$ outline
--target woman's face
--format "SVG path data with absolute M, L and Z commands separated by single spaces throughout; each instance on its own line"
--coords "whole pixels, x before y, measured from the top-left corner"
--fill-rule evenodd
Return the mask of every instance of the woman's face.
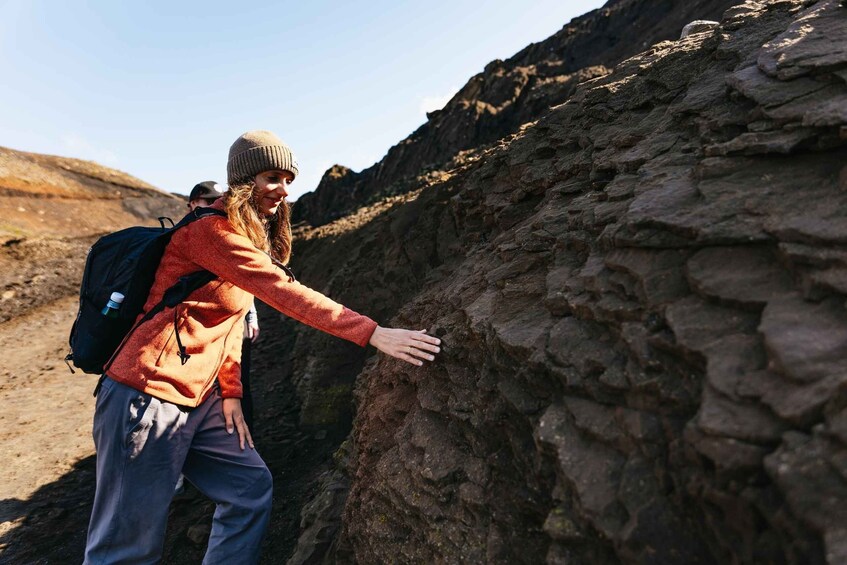
M 276 170 L 262 172 L 254 178 L 254 195 L 256 200 L 259 213 L 265 216 L 269 216 L 275 214 L 278 208 L 288 194 L 288 188 L 294 179 L 294 175 L 290 171 Z

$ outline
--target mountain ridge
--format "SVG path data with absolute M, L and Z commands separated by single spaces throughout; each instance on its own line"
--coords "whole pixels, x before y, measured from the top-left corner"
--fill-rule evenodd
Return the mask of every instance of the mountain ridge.
M 677 38 L 684 25 L 695 19 L 718 19 L 723 11 L 733 4 L 735 0 L 702 0 L 691 4 L 676 1 L 620 0 L 576 18 L 550 37 L 523 49 L 509 59 L 489 61 L 483 71 L 472 77 L 442 109 L 429 113 L 427 122 L 390 149 L 378 163 L 359 172 L 350 171 L 341 183 L 334 177 L 325 175 L 314 192 L 302 195 L 294 205 L 292 220 L 318 226 L 340 217 L 382 196 L 406 191 L 416 183 L 415 178 L 425 171 L 448 168 L 450 160 L 464 150 L 482 147 L 517 131 L 521 125 L 536 119 L 551 107 L 567 100 L 579 83 L 608 73 L 611 66 L 661 40 Z

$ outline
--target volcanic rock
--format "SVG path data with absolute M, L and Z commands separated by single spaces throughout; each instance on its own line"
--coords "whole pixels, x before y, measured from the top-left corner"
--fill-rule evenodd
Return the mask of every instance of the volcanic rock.
M 573 20 L 548 39 L 528 46 L 506 61 L 496 60 L 489 63 L 482 72 L 471 78 L 442 109 L 427 114 L 427 122 L 405 139 L 390 149 L 380 162 L 358 173 L 337 165 L 327 171 L 315 191 L 299 197 L 293 211 L 293 220 L 320 227 L 386 195 L 407 192 L 419 185 L 417 178 L 428 171 L 451 169 L 456 163 L 452 161 L 463 151 L 477 149 L 518 131 L 522 125 L 537 119 L 551 107 L 564 102 L 571 96 L 579 83 L 607 74 L 610 67 L 659 41 L 678 37 L 681 29 L 691 21 L 699 32 L 707 28 L 693 20 L 700 18 L 718 18 L 735 0 L 700 0 L 696 2 L 651 2 L 647 0 L 611 0 L 604 7 Z
M 408 191 L 316 230 L 303 230 L 296 252 L 302 280 L 390 325 L 427 329 L 444 340 L 438 360 L 419 369 L 389 358 L 366 359 L 309 330 L 297 330 L 291 359 L 305 403 L 345 405 L 340 390 L 354 388 L 357 403 L 349 462 L 331 484 L 350 482 L 338 535 L 321 559 L 340 562 L 645 563 L 841 563 L 847 553 L 847 522 L 842 509 L 847 478 L 845 389 L 847 193 L 842 189 L 847 141 L 843 99 L 847 94 L 847 11 L 838 0 L 745 1 L 726 12 L 715 30 L 657 44 L 617 65 L 611 73 L 581 83 L 566 102 L 498 144 L 461 155 L 450 171 L 418 180 Z

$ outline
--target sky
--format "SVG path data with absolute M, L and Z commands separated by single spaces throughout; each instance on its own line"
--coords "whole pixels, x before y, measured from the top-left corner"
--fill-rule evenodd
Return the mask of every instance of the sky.
M 131 174 L 163 190 L 185 194 L 203 179 L 225 182 L 228 147 L 243 132 L 254 129 L 272 130 L 290 146 L 297 157 L 301 173 L 292 186 L 291 199 L 315 189 L 324 171 L 337 162 L 359 172 L 380 160 L 389 149 L 426 121 L 425 112 L 441 108 L 458 89 L 491 60 L 508 58 L 529 44 L 549 37 L 573 18 L 601 6 L 604 0 L 499 0 L 488 2 L 461 0 L 340 2 L 336 1 L 168 1 L 0 0 L 0 147 L 92 160 Z

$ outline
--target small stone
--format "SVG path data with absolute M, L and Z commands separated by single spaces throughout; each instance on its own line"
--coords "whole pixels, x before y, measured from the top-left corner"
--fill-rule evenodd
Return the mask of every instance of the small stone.
M 684 26 L 681 33 L 680 39 L 683 39 L 693 34 L 702 33 L 714 30 L 720 25 L 719 22 L 707 20 L 695 20 Z
M 207 543 L 211 530 L 211 526 L 207 524 L 197 524 L 188 528 L 186 535 L 191 542 L 199 546 Z
M 49 520 L 53 520 L 61 517 L 65 515 L 66 513 L 65 509 L 61 507 L 54 507 L 47 512 L 45 518 Z

